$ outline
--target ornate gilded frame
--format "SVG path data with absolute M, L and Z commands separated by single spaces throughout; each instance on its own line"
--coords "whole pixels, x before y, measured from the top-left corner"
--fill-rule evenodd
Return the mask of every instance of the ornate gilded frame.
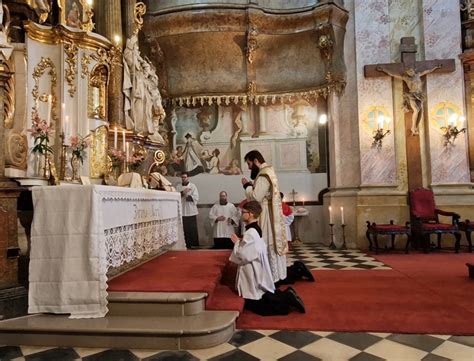
M 52 60 L 49 58 L 42 57 L 39 63 L 35 67 L 33 71 L 33 77 L 35 85 L 32 90 L 32 94 L 34 102 L 34 105 L 32 109 L 31 117 L 32 121 L 39 113 L 39 101 L 47 102 L 48 95 L 51 94 L 52 96 L 52 113 L 51 117 L 52 121 L 51 123 L 54 129 L 58 120 L 58 116 L 56 111 L 57 105 L 57 96 L 56 91 L 57 79 L 57 75 L 56 68 Z M 51 77 L 50 84 L 50 90 L 49 94 L 40 94 L 40 81 L 46 72 Z
M 93 31 L 94 25 L 92 22 L 92 10 L 87 0 L 57 0 L 58 5 L 60 12 L 60 24 L 66 26 L 87 31 Z M 73 11 L 74 3 L 76 4 L 78 10 L 77 17 L 77 23 L 72 23 L 71 20 L 74 15 Z

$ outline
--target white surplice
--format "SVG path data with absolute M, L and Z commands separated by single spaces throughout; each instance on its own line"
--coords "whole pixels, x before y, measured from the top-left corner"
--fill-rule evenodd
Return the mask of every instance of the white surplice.
M 177 183 L 175 187 L 177 192 L 181 192 L 186 189 L 188 189 L 191 191 L 181 196 L 182 210 L 182 216 L 184 217 L 193 216 L 198 214 L 197 204 L 199 199 L 199 195 L 197 187 L 193 183 L 189 182 L 185 187 L 182 183 Z M 187 196 L 192 196 L 192 201 L 187 200 Z
M 239 296 L 247 299 L 258 300 L 262 298 L 263 294 L 268 291 L 273 293 L 275 288 L 267 255 L 267 245 L 259 235 L 256 229 L 250 228 L 244 233 L 243 238 L 235 243 L 229 260 L 238 265 L 236 282 L 236 286 Z
M 239 223 L 239 216 L 238 212 L 236 208 L 233 204 L 228 202 L 226 205 L 214 204 L 210 211 L 209 216 L 210 223 L 213 228 L 213 238 L 230 238 L 231 234 L 235 232 L 235 228 Z M 225 220 L 221 221 L 217 221 L 217 217 L 224 216 Z M 229 225 L 228 221 L 229 217 L 234 223 Z

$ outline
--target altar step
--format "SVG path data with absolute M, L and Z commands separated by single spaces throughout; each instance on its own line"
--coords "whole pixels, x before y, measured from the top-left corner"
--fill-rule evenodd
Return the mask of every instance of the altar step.
M 0 321 L 0 344 L 11 345 L 88 347 L 115 348 L 184 349 L 206 348 L 216 346 L 229 340 L 235 330 L 235 321 L 239 314 L 235 311 L 221 311 L 205 310 L 206 292 L 109 292 L 108 303 L 109 312 L 106 317 L 94 319 L 71 319 L 64 315 L 38 314 L 4 321 Z

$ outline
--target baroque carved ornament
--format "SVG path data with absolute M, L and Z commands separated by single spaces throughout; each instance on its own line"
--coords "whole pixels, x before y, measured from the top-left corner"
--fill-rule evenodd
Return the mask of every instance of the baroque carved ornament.
M 81 59 L 81 78 L 85 79 L 85 78 L 89 76 L 89 64 L 91 63 L 92 57 L 89 55 L 83 55 Z
M 143 17 L 145 14 L 147 9 L 146 5 L 142 2 L 137 2 L 134 8 L 134 18 L 135 28 L 133 32 L 134 35 L 138 34 L 142 28 L 143 26 L 143 21 L 144 23 Z
M 48 74 L 50 77 L 50 93 L 52 96 L 52 114 L 53 124 L 55 124 L 57 120 L 56 107 L 57 98 L 56 96 L 57 74 L 55 66 L 53 62 L 50 58 L 46 58 L 42 57 L 40 61 L 36 66 L 33 71 L 33 77 L 35 84 L 32 90 L 32 94 L 34 101 L 34 105 L 32 111 L 31 118 L 33 119 L 37 116 L 39 116 L 38 112 L 39 108 L 39 101 L 46 102 L 48 95 L 44 94 L 40 95 L 39 86 L 40 88 L 40 81 L 44 74 L 49 68 Z
M 247 36 L 246 55 L 247 60 L 251 65 L 253 62 L 254 58 L 254 54 L 256 50 L 258 47 L 257 34 L 258 36 L 258 30 L 256 26 L 251 25 L 247 32 Z
M 76 76 L 78 72 L 77 58 L 78 54 L 78 49 L 77 45 L 70 41 L 65 41 L 64 43 L 65 61 L 68 66 L 65 70 L 65 77 L 67 82 L 69 86 L 69 90 L 68 91 L 71 97 L 74 97 L 76 91 L 76 87 L 75 83 L 76 79 Z

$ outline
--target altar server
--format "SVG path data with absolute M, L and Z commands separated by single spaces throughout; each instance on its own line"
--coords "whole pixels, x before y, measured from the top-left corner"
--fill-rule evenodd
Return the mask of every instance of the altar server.
M 214 246 L 215 249 L 233 249 L 233 243 L 230 238 L 235 231 L 235 227 L 237 227 L 239 223 L 239 213 L 235 206 L 227 201 L 227 194 L 224 190 L 219 193 L 219 203 L 214 204 L 209 213 L 209 219 L 213 228 Z

